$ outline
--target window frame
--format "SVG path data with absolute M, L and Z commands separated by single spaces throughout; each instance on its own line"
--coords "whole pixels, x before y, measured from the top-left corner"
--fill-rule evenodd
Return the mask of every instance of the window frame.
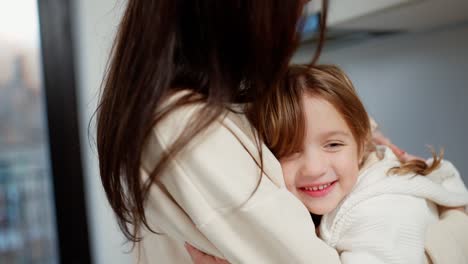
M 39 0 L 38 2 L 43 78 L 43 85 L 45 96 L 52 173 L 53 193 L 55 206 L 57 238 L 57 247 L 60 263 L 92 263 L 90 251 L 87 212 L 86 208 L 83 171 L 79 130 L 76 75 L 75 76 L 74 44 L 72 36 L 73 22 L 72 12 L 73 2 L 69 0 Z

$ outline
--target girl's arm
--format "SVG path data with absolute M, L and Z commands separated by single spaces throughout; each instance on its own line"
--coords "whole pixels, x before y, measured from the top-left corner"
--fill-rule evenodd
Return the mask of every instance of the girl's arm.
M 461 210 L 452 210 L 454 209 L 443 212 L 441 216 L 441 220 L 429 227 L 426 234 L 425 251 L 433 264 L 460 263 L 468 263 L 468 216 Z M 204 253 L 191 246 L 187 246 L 187 250 L 191 257 L 194 264 L 230 264 L 226 260 L 220 259 Z

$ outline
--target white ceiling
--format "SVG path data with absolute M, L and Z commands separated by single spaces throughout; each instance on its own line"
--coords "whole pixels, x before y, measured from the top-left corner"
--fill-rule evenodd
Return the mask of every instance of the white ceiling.
M 414 31 L 425 30 L 438 27 L 456 24 L 468 21 L 468 0 L 331 0 L 330 5 L 328 24 L 330 28 L 335 29 L 366 31 L 394 31 L 399 30 Z M 317 5 L 309 9 L 311 10 L 316 9 Z M 314 1 L 316 3 L 321 1 Z

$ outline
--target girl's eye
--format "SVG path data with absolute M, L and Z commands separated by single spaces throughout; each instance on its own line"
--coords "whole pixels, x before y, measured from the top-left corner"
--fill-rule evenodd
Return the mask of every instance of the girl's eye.
M 342 147 L 344 146 L 344 144 L 340 142 L 332 142 L 325 145 L 326 150 L 327 149 L 330 150 L 337 150 Z

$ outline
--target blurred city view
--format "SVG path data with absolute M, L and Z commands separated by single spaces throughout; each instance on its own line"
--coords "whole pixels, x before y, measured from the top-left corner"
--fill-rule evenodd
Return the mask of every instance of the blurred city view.
M 41 69 L 38 24 L 37 5 L 35 1 L 12 1 L 0 1 L 0 263 L 16 264 L 23 263 L 57 263 L 56 241 L 52 187 L 44 93 L 41 81 Z

